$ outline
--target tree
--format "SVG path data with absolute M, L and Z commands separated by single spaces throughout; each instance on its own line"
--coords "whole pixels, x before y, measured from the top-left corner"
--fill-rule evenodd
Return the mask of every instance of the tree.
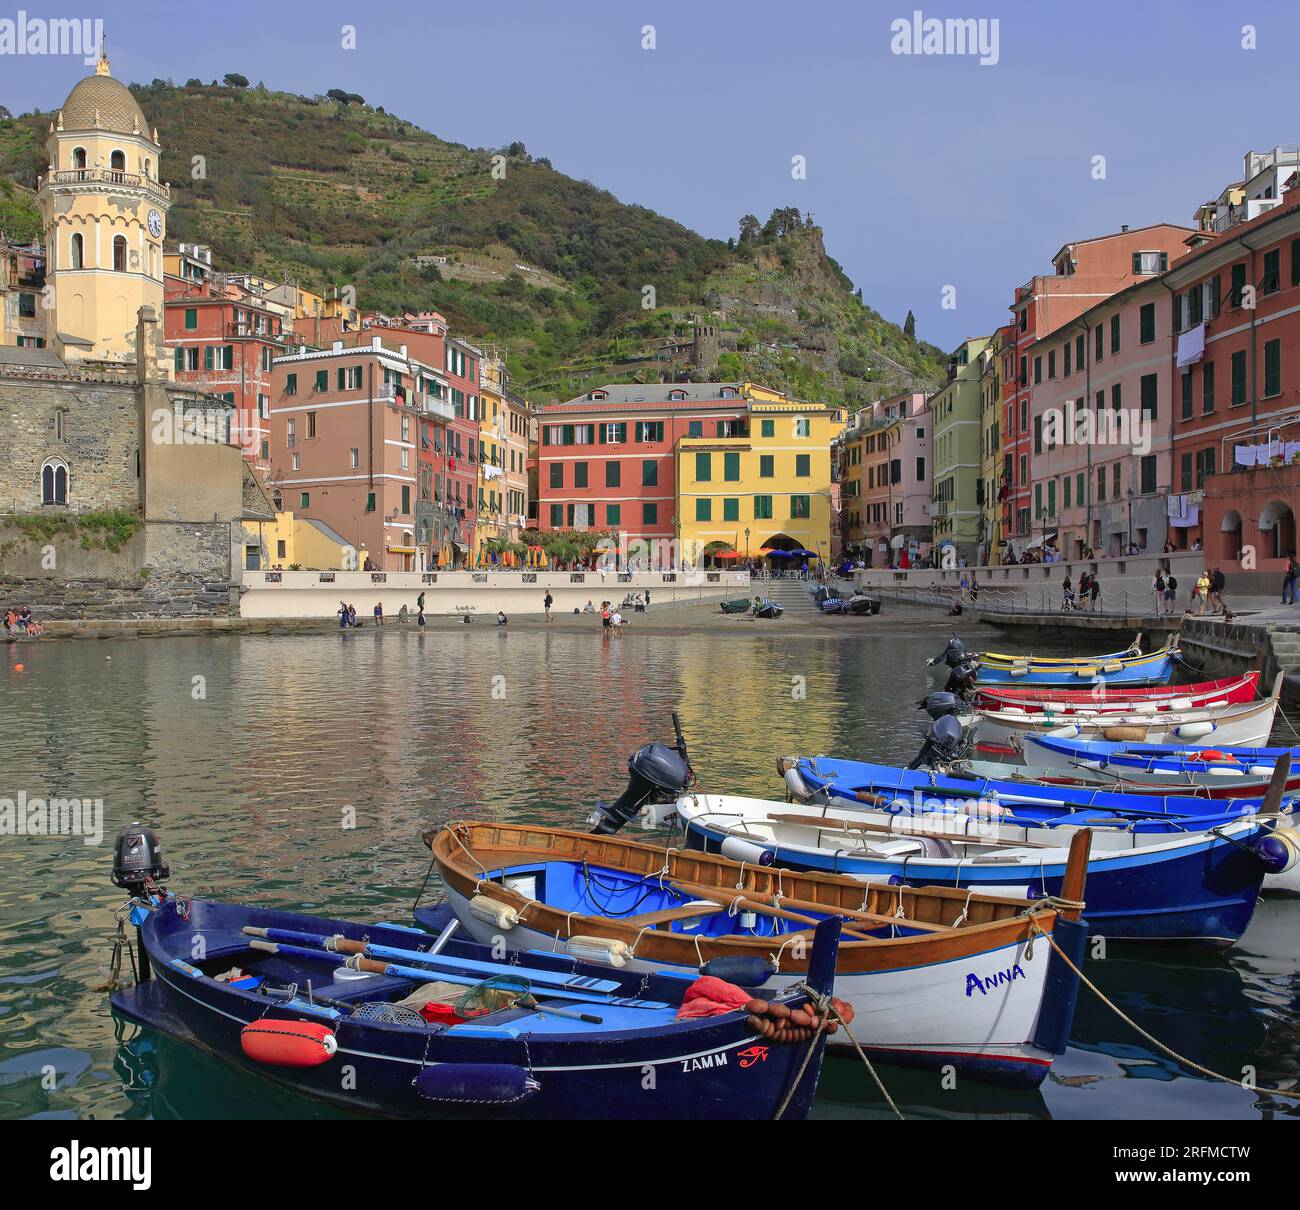
M 756 240 L 760 233 L 760 225 L 756 217 L 750 213 L 741 218 L 739 225 L 739 243 L 744 244 Z
M 197 78 L 191 78 L 187 80 L 185 87 L 188 88 L 199 88 L 203 87 L 202 81 Z
M 249 82 L 248 78 L 238 73 L 227 73 L 223 78 L 223 82 L 227 87 L 236 88 L 244 88 L 248 86 Z
M 916 339 L 916 323 L 914 315 L 909 308 L 904 324 L 903 329 L 904 336 L 911 341 Z

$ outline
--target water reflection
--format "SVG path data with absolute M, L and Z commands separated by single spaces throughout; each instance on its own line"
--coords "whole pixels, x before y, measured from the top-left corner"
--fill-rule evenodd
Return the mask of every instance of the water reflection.
M 671 739 L 670 713 L 679 711 L 701 781 L 711 790 L 780 795 L 773 760 L 783 752 L 840 752 L 907 761 L 920 745 L 926 719 L 914 702 L 937 682 L 922 665 L 942 644 L 936 625 L 846 628 L 845 637 L 778 633 L 667 637 L 630 632 L 616 641 L 560 630 L 409 632 L 23 645 L 24 674 L 0 667 L 0 717 L 7 723 L 3 796 L 18 791 L 104 798 L 105 844 L 87 847 L 79 838 L 6 837 L 0 843 L 0 1012 L 0 1116 L 328 1116 L 328 1112 L 172 1043 L 132 1031 L 119 1043 L 101 993 L 118 894 L 108 883 L 111 837 L 134 818 L 149 822 L 162 836 L 179 890 L 370 919 L 404 919 L 428 866 L 419 831 L 462 815 L 579 826 L 594 798 L 619 793 L 626 779 L 626 755 L 645 742 Z M 1300 904 L 1268 901 L 1241 945 L 1224 955 L 1196 956 L 1155 948 L 1120 954 L 1088 968 L 1125 1011 L 1177 1049 L 1231 1075 L 1252 1061 L 1260 1083 L 1296 1080 L 1300 1003 L 1294 934 Z M 907 1116 L 1294 1116 L 1245 1091 L 1189 1077 L 1084 994 L 1072 1048 L 1041 1093 L 1009 1093 L 972 1085 L 944 1091 L 930 1074 L 880 1068 Z M 861 1064 L 837 1059 L 827 1065 L 817 1116 L 888 1116 Z M 46 1060 L 60 1073 L 56 1090 L 44 1091 L 38 1073 Z

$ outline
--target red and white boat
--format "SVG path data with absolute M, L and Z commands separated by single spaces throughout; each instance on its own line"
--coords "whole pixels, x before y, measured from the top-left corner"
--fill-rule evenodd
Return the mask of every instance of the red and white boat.
M 1106 714 L 1149 714 L 1165 712 L 1180 712 L 1251 703 L 1257 699 L 1259 671 L 1252 671 L 1238 676 L 1186 685 L 1139 688 L 1110 688 L 1100 686 L 1093 690 L 1035 689 L 1028 687 L 980 687 L 973 704 L 982 713 L 1010 712 L 1012 716 L 1047 714 L 1055 716 Z

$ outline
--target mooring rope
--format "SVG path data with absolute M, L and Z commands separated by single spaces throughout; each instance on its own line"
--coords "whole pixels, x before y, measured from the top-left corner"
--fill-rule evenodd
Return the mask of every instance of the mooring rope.
M 1186 1057 L 1160 1041 L 1138 1024 L 1093 983 L 1062 949 L 1051 934 L 1039 926 L 1036 920 L 1031 919 L 1031 930 L 1044 936 L 1053 949 L 1079 978 L 1081 982 L 1123 1021 L 1159 1050 L 1187 1068 L 1214 1081 L 1246 1088 L 1261 1094 L 1300 1100 L 1300 1091 L 1252 1087 L 1241 1080 L 1225 1076 Z

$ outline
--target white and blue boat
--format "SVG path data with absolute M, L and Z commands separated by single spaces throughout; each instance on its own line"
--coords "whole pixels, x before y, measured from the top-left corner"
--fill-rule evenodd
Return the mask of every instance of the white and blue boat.
M 917 770 L 821 756 L 812 758 L 786 757 L 779 762 L 789 796 L 795 800 L 896 815 L 972 814 L 980 818 L 1028 828 L 1087 826 L 1097 831 L 1167 832 L 1173 826 L 1184 832 L 1206 832 L 1242 818 L 1268 812 L 1275 826 L 1260 854 L 1267 868 L 1262 888 L 1289 893 L 1300 891 L 1300 835 L 1296 830 L 1300 798 L 1280 797 L 1276 811 L 1269 811 L 1265 796 L 1215 799 L 1199 794 L 1126 793 L 1107 788 L 1007 780 L 964 772 L 959 766 L 942 771 Z
M 1172 677 L 1178 652 L 1176 640 L 1170 640 L 1163 649 L 1143 654 L 1137 642 L 1123 651 L 1088 657 L 1055 658 L 987 652 L 981 654 L 977 680 L 980 685 L 1006 685 L 1081 688 L 1101 686 L 1158 686 L 1167 684 Z
M 744 797 L 695 794 L 680 796 L 673 811 L 690 845 L 744 862 L 851 875 L 867 881 L 887 880 L 908 885 L 956 886 L 980 892 L 1005 894 L 1028 902 L 1061 895 L 1069 843 L 1080 826 L 1093 830 L 1087 874 L 1087 922 L 1091 934 L 1113 939 L 1182 941 L 1227 947 L 1238 940 L 1250 922 L 1265 874 L 1295 856 L 1289 843 L 1276 836 L 1277 819 L 1246 814 L 1197 820 L 1175 815 L 1128 819 L 1114 811 L 1073 811 L 1045 798 L 1039 808 L 1056 818 L 1031 818 L 1019 813 L 1030 804 L 1015 804 L 1015 815 L 1000 801 L 983 814 L 974 796 L 960 801 L 939 795 L 939 810 L 912 809 L 912 791 L 901 791 L 908 813 L 872 810 L 862 801 L 788 804 Z

